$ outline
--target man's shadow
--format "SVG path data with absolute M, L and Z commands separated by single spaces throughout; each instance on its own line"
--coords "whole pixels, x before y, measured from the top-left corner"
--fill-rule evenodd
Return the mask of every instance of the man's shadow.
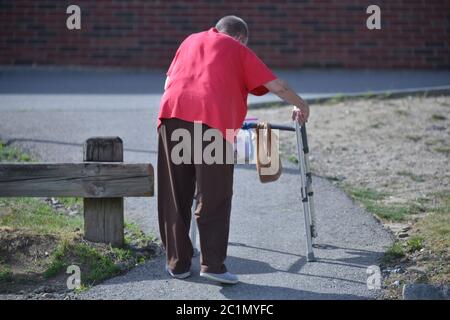
M 233 300 L 243 300 L 247 299 L 256 300 L 362 300 L 368 298 L 350 294 L 321 293 L 310 291 L 276 286 L 264 285 L 258 285 L 242 282 L 234 286 L 222 286 L 220 292 L 225 298 Z
M 241 282 L 235 285 L 227 285 L 211 282 L 198 276 L 194 276 L 185 280 L 190 282 L 221 286 L 220 292 L 225 298 L 235 300 L 243 300 L 248 299 L 263 300 L 267 299 L 278 300 L 300 300 L 304 299 L 319 300 L 344 299 L 349 300 L 364 299 L 368 298 L 351 294 L 321 293 L 298 289 L 261 284 L 255 284 L 247 283 L 241 278 Z M 298 272 L 307 263 L 305 257 L 301 257 L 286 270 L 278 269 L 271 266 L 267 263 L 245 258 L 232 256 L 228 256 L 226 262 L 232 268 L 233 272 L 239 275 L 248 274 L 256 275 L 261 274 L 273 274 L 269 277 L 283 277 L 283 273 L 293 274 L 306 277 L 326 279 L 350 282 L 360 284 L 364 284 L 358 281 L 331 276 L 314 275 Z M 195 274 L 199 268 L 196 262 L 193 267 Z
M 337 273 L 323 272 L 323 267 L 328 264 L 354 268 L 366 269 L 368 265 L 373 264 L 375 252 L 351 248 L 346 248 L 323 244 L 317 247 L 322 250 L 343 250 L 354 257 L 332 259 L 318 258 L 313 269 L 319 272 L 303 271 L 308 262 L 304 256 L 294 253 L 271 249 L 251 246 L 231 241 L 230 246 L 246 247 L 250 250 L 261 250 L 288 255 L 295 258 L 288 268 L 277 268 L 268 263 L 244 257 L 237 257 L 230 254 L 225 262 L 232 272 L 240 276 L 241 282 L 235 285 L 224 285 L 210 281 L 199 276 L 200 266 L 198 256 L 193 259 L 191 268 L 192 276 L 183 280 L 174 280 L 164 271 L 165 259 L 164 253 L 147 263 L 131 273 L 137 272 L 139 277 L 134 277 L 134 281 L 138 282 L 151 280 L 178 281 L 201 285 L 211 285 L 220 287 L 219 291 L 224 298 L 236 300 L 250 299 L 261 300 L 267 299 L 280 300 L 289 300 L 312 299 L 317 300 L 340 299 L 353 300 L 371 298 L 365 295 L 346 294 L 345 289 L 332 293 L 308 291 L 301 288 L 302 283 L 309 287 L 315 281 L 336 282 L 346 286 L 366 287 L 366 281 L 350 278 L 344 278 Z M 286 274 L 297 276 L 290 279 L 297 282 L 299 288 L 285 287 L 270 285 L 279 278 L 285 278 Z M 118 277 L 107 281 L 104 285 L 126 283 L 130 282 L 129 277 Z M 261 279 L 261 284 L 247 283 L 245 274 L 257 277 L 264 275 Z M 297 281 L 298 277 L 304 277 L 305 283 L 301 279 Z M 314 286 L 318 290 L 322 289 L 320 285 Z

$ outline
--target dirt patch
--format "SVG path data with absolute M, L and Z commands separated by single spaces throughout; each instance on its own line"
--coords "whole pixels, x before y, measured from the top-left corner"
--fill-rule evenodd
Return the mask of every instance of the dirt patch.
M 2 259 L 2 263 L 9 265 L 13 274 L 20 275 L 30 274 L 32 270 L 37 274 L 42 273 L 45 269 L 46 263 L 50 256 L 50 253 L 57 247 L 57 236 L 34 234 L 28 231 L 16 230 L 9 228 L 0 227 L 0 256 Z
M 45 298 L 57 297 L 64 298 L 70 294 L 65 284 L 65 276 L 56 276 L 51 279 L 44 278 L 44 274 L 46 270 L 51 263 L 51 256 L 57 247 L 59 241 L 59 237 L 54 235 L 40 235 L 28 230 L 16 230 L 6 227 L 0 227 L 0 267 L 1 271 L 0 282 L 0 294 L 5 298 L 31 298 L 39 296 Z
M 121 274 L 161 252 L 159 245 L 152 240 L 145 238 L 143 234 L 136 235 L 135 230 L 127 230 L 126 234 L 128 243 L 124 249 L 112 248 L 108 245 L 89 242 L 83 239 L 81 232 L 65 233 L 64 235 L 38 234 L 33 231 L 6 227 L 0 227 L 0 297 L 4 299 L 77 299 L 77 291 L 68 290 L 66 268 L 70 265 L 78 265 L 81 270 L 81 280 L 85 288 L 99 283 L 107 278 Z

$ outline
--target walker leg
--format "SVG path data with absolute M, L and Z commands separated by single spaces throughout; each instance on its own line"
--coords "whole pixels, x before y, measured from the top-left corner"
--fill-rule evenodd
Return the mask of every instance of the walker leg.
M 315 227 L 315 211 L 313 199 L 312 180 L 312 174 L 310 169 L 309 160 L 309 149 L 307 135 L 306 131 L 306 127 L 304 124 L 300 129 L 302 139 L 303 151 L 303 155 L 305 166 L 306 182 L 307 194 L 309 201 L 310 208 L 311 226 L 311 233 L 313 238 L 317 237 L 317 231 Z
M 306 166 L 304 147 L 304 141 L 300 127 L 299 123 L 295 120 L 295 124 L 297 143 L 298 155 L 300 176 L 301 188 L 301 197 L 303 209 L 305 224 L 306 241 L 307 259 L 308 262 L 311 262 L 315 260 L 314 254 L 312 246 L 312 231 L 311 222 L 312 222 L 310 212 L 311 208 L 310 201 L 308 194 L 308 180 Z

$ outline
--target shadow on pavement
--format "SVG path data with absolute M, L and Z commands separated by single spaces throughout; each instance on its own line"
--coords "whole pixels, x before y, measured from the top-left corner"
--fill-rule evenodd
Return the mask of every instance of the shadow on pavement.
M 346 266 L 358 268 L 366 268 L 374 263 L 373 262 L 382 256 L 383 252 L 378 252 L 366 250 L 351 248 L 340 247 L 332 245 L 324 244 L 315 244 L 313 248 L 320 250 L 331 250 L 342 250 L 348 255 L 352 255 L 352 257 L 344 258 L 331 259 L 321 258 L 316 256 L 316 261 L 313 263 L 322 263 Z M 297 254 L 271 249 L 248 245 L 241 243 L 234 242 L 230 242 L 228 245 L 248 248 L 293 256 L 299 257 L 299 261 L 288 270 L 292 273 L 297 273 L 304 266 L 306 262 L 303 256 Z
M 6 143 L 7 146 L 17 142 L 29 142 L 36 143 L 51 144 L 62 145 L 79 147 L 83 147 L 83 143 L 68 142 L 51 140 L 43 139 L 32 139 L 16 138 L 12 138 L 14 139 L 9 139 Z M 140 149 L 128 148 L 124 148 L 124 151 L 131 152 L 139 153 L 152 154 L 157 154 L 157 151 Z
M 367 299 L 367 298 L 349 294 L 340 294 L 320 293 L 309 291 L 275 286 L 263 285 L 258 285 L 246 283 L 241 283 L 234 286 L 224 286 L 220 291 L 225 298 L 233 300 L 240 299 L 254 299 L 261 300 L 265 299 L 280 300 L 301 300 L 305 299 L 312 300 L 358 300 Z
M 269 274 L 268 277 L 275 276 L 282 276 L 286 273 L 292 275 L 321 280 L 321 279 L 352 283 L 366 286 L 365 282 L 333 276 L 314 274 L 300 271 L 306 266 L 306 258 L 295 254 L 285 253 L 299 258 L 285 270 L 273 267 L 268 263 L 246 258 L 232 256 L 228 256 L 226 263 L 230 268 L 230 270 L 240 276 L 241 282 L 236 285 L 223 285 L 204 279 L 199 276 L 199 264 L 198 259 L 194 259 L 192 269 L 192 276 L 183 280 L 178 280 L 174 279 L 165 272 L 165 255 L 159 255 L 153 260 L 144 265 L 133 270 L 125 276 L 120 276 L 109 280 L 99 286 L 119 285 L 124 284 L 147 282 L 150 288 L 154 280 L 159 282 L 154 284 L 159 288 L 162 280 L 167 285 L 168 281 L 173 283 L 170 287 L 174 285 L 183 287 L 185 282 L 187 288 L 192 288 L 192 285 L 200 285 L 220 287 L 220 293 L 224 298 L 236 300 L 243 299 L 253 299 L 257 300 L 268 299 L 288 299 L 292 300 L 301 299 L 315 299 L 320 300 L 335 299 L 352 300 L 367 299 L 367 297 L 352 294 L 338 293 L 322 293 L 285 287 L 249 283 L 245 280 L 248 276 L 256 275 Z M 325 261 L 320 258 L 315 264 L 329 263 L 335 260 L 329 260 Z M 283 253 L 285 252 L 268 249 L 251 247 L 260 250 L 264 250 Z M 366 251 L 366 257 L 362 257 L 363 261 L 371 251 Z M 232 243 L 229 245 L 242 245 L 240 244 Z M 143 299 L 153 298 L 144 296 Z

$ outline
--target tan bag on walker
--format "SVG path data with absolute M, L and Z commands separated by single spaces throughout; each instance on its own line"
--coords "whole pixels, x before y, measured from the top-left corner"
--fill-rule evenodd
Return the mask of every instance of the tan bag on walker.
M 282 171 L 282 167 L 279 152 L 279 141 L 278 136 L 275 132 L 271 130 L 270 124 L 266 122 L 261 122 L 257 124 L 256 130 L 256 167 L 261 182 L 264 183 L 275 181 L 280 177 Z

